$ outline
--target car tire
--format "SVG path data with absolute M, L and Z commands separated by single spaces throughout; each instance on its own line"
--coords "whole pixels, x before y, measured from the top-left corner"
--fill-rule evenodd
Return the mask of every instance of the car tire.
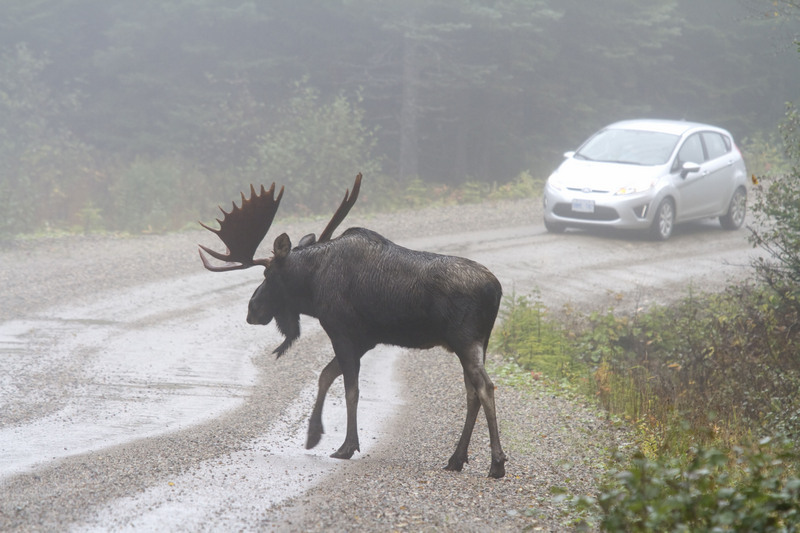
M 675 209 L 673 201 L 669 198 L 664 198 L 659 204 L 655 212 L 655 216 L 650 231 L 650 235 L 654 240 L 665 241 L 669 239 L 673 231 L 675 220 Z
M 566 225 L 560 223 L 549 221 L 546 219 L 544 219 L 544 225 L 547 231 L 551 233 L 555 233 L 557 234 L 564 233 L 566 229 Z
M 746 213 L 747 195 L 745 189 L 740 187 L 734 193 L 729 205 L 728 212 L 719 218 L 721 226 L 727 230 L 738 230 L 743 224 L 745 219 Z

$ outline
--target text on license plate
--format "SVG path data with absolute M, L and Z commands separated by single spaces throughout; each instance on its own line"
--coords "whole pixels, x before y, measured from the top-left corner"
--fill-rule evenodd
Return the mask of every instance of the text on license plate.
M 572 199 L 572 211 L 576 212 L 587 213 L 594 213 L 595 209 L 595 203 L 593 200 L 577 199 Z

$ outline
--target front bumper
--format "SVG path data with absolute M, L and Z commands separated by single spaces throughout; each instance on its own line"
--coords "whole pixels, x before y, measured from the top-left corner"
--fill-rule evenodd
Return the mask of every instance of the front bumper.
M 598 193 L 566 189 L 556 189 L 547 185 L 543 196 L 544 208 L 544 218 L 549 222 L 570 226 L 598 226 L 631 229 L 646 229 L 652 224 L 655 199 L 651 191 L 627 195 L 617 195 L 602 192 Z M 590 211 L 586 209 L 588 205 L 594 206 Z

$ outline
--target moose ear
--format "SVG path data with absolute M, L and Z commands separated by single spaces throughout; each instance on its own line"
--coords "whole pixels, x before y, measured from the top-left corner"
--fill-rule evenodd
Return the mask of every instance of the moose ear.
M 297 248 L 303 248 L 312 245 L 316 243 L 316 235 L 313 233 L 306 235 L 299 241 Z
M 282 259 L 286 257 L 289 253 L 291 249 L 291 242 L 289 237 L 285 232 L 276 238 L 274 242 L 273 248 L 273 252 L 276 259 Z

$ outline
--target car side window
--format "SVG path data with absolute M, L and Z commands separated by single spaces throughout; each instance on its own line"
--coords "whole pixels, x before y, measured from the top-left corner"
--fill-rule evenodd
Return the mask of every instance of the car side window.
M 677 171 L 681 168 L 683 164 L 689 162 L 698 164 L 702 164 L 705 160 L 704 152 L 700 134 L 694 134 L 687 139 L 679 150 L 673 170 Z
M 702 134 L 708 154 L 709 159 L 715 159 L 723 156 L 730 151 L 730 144 L 726 141 L 726 137 L 716 132 L 704 132 Z

